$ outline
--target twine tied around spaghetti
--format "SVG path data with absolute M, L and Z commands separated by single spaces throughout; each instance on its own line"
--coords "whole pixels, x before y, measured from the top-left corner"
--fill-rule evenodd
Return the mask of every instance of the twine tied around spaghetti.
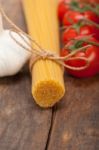
M 76 49 L 78 50 L 73 51 L 67 55 L 63 57 L 58 55 L 59 54 L 56 54 L 52 52 L 42 48 L 35 40 L 31 38 L 31 36 L 26 33 L 22 30 L 16 25 L 12 22 L 6 14 L 2 7 L 0 5 L 0 11 L 2 15 L 5 19 L 12 27 L 12 29 L 10 29 L 10 33 L 9 33 L 11 37 L 16 43 L 27 51 L 31 53 L 32 55 L 30 61 L 30 71 L 32 71 L 34 63 L 38 60 L 51 60 L 57 63 L 63 67 L 66 67 L 67 69 L 74 70 L 78 71 L 86 69 L 89 65 L 90 62 L 89 62 L 88 58 L 84 57 L 71 57 L 73 56 L 78 52 L 86 49 L 91 46 L 89 45 L 87 45 L 83 47 Z M 70 60 L 82 60 L 86 62 L 85 66 L 79 67 L 74 67 L 69 65 L 64 62 L 68 61 Z M 14 37 L 12 33 L 14 32 L 17 33 L 20 37 L 29 47 L 30 48 L 28 48 L 21 43 L 22 42 L 17 41 L 15 37 Z M 24 35 L 28 38 L 31 43 L 31 44 L 25 39 Z M 37 48 L 36 49 L 32 46 L 35 45 Z

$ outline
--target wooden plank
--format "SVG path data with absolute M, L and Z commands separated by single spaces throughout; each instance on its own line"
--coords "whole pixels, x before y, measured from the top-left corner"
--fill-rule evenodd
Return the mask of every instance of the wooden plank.
M 31 84 L 30 77 L 29 73 L 27 69 L 26 69 L 17 75 L 13 77 L 5 78 L 0 79 L 0 150 L 44 150 L 46 146 L 46 143 L 50 127 L 51 119 L 52 112 L 51 109 L 44 110 L 37 106 L 33 100 L 32 96 L 31 95 Z M 12 20 L 23 29 L 26 30 L 24 23 L 24 20 L 21 5 L 21 1 L 19 0 L 7 0 L 9 1 L 0 0 L 7 13 Z M 6 28 L 8 24 L 5 22 Z
M 88 79 L 78 79 L 70 77 L 65 77 L 65 84 L 67 89 L 68 87 L 68 91 L 66 94 L 64 98 L 64 100 L 59 103 L 54 111 L 54 116 L 52 125 L 52 129 L 49 137 L 48 150 L 99 150 L 99 76 L 96 77 Z
M 51 109 L 47 110 L 40 109 L 35 103 L 31 95 L 31 83 L 29 73 L 27 69 L 26 69 L 14 77 L 0 79 L 0 149 L 3 150 L 45 150 L 43 149 L 52 150 L 98 150 L 99 148 L 98 140 L 99 136 L 99 122 L 98 120 L 99 116 L 99 112 L 98 108 L 99 104 L 99 76 L 93 78 L 82 80 L 76 79 L 65 75 L 66 89 L 68 86 L 68 90 L 64 97 L 63 101 L 57 104 L 55 108 L 53 108 L 53 117 L 51 122 L 52 113 Z M 24 18 L 21 6 L 21 0 L 10 0 L 8 1 L 0 0 L 4 7 L 6 11 L 14 22 L 24 30 L 26 31 Z M 5 22 L 6 28 L 9 25 Z M 51 125 L 51 130 L 50 128 Z

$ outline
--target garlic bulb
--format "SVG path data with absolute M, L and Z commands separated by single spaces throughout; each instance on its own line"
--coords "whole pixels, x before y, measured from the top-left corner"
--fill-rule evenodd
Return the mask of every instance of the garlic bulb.
M 19 72 L 24 65 L 29 59 L 31 55 L 31 53 L 27 51 L 16 43 L 11 37 L 9 33 L 10 33 L 10 30 L 4 30 L 3 28 L 1 15 L 0 17 L 0 77 L 8 76 L 13 75 L 14 75 Z M 28 47 L 24 40 L 22 40 L 20 36 L 17 33 L 13 32 L 12 33 L 13 37 L 19 42 L 23 44 L 27 49 Z M 25 39 L 25 41 L 26 39 L 28 43 L 30 41 L 23 35 L 22 35 Z
M 7 30 L 3 30 L 1 34 L 0 35 L 0 77 L 8 76 L 13 75 L 20 71 L 21 69 L 24 65 L 29 59 L 31 55 L 31 53 L 27 51 L 23 48 L 18 45 L 10 36 L 9 33 L 11 31 Z M 26 47 L 26 45 L 28 49 L 28 46 L 26 44 L 20 37 L 17 33 L 14 32 L 12 33 L 15 39 L 21 43 Z M 27 40 L 26 37 L 25 39 Z

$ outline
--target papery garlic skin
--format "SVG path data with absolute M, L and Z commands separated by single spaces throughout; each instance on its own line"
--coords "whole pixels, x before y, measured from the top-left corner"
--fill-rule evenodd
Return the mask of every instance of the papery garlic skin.
M 10 35 L 10 31 L 8 30 L 3 30 L 0 34 L 0 77 L 2 77 L 14 75 L 20 71 L 21 69 L 29 59 L 31 57 L 31 53 L 20 46 L 12 39 Z M 11 31 L 15 39 L 25 46 L 25 47 L 29 48 L 27 44 L 25 43 L 17 33 Z M 27 41 L 28 43 L 29 41 L 29 39 L 23 35 L 22 35 Z

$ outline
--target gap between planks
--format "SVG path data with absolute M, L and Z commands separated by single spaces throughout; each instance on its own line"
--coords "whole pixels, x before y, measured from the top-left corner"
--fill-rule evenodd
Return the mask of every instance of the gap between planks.
M 52 108 L 52 114 L 50 126 L 47 139 L 46 144 L 45 150 L 48 150 L 49 149 L 49 145 L 51 137 L 51 135 L 53 128 L 55 117 L 56 116 L 57 104 Z

